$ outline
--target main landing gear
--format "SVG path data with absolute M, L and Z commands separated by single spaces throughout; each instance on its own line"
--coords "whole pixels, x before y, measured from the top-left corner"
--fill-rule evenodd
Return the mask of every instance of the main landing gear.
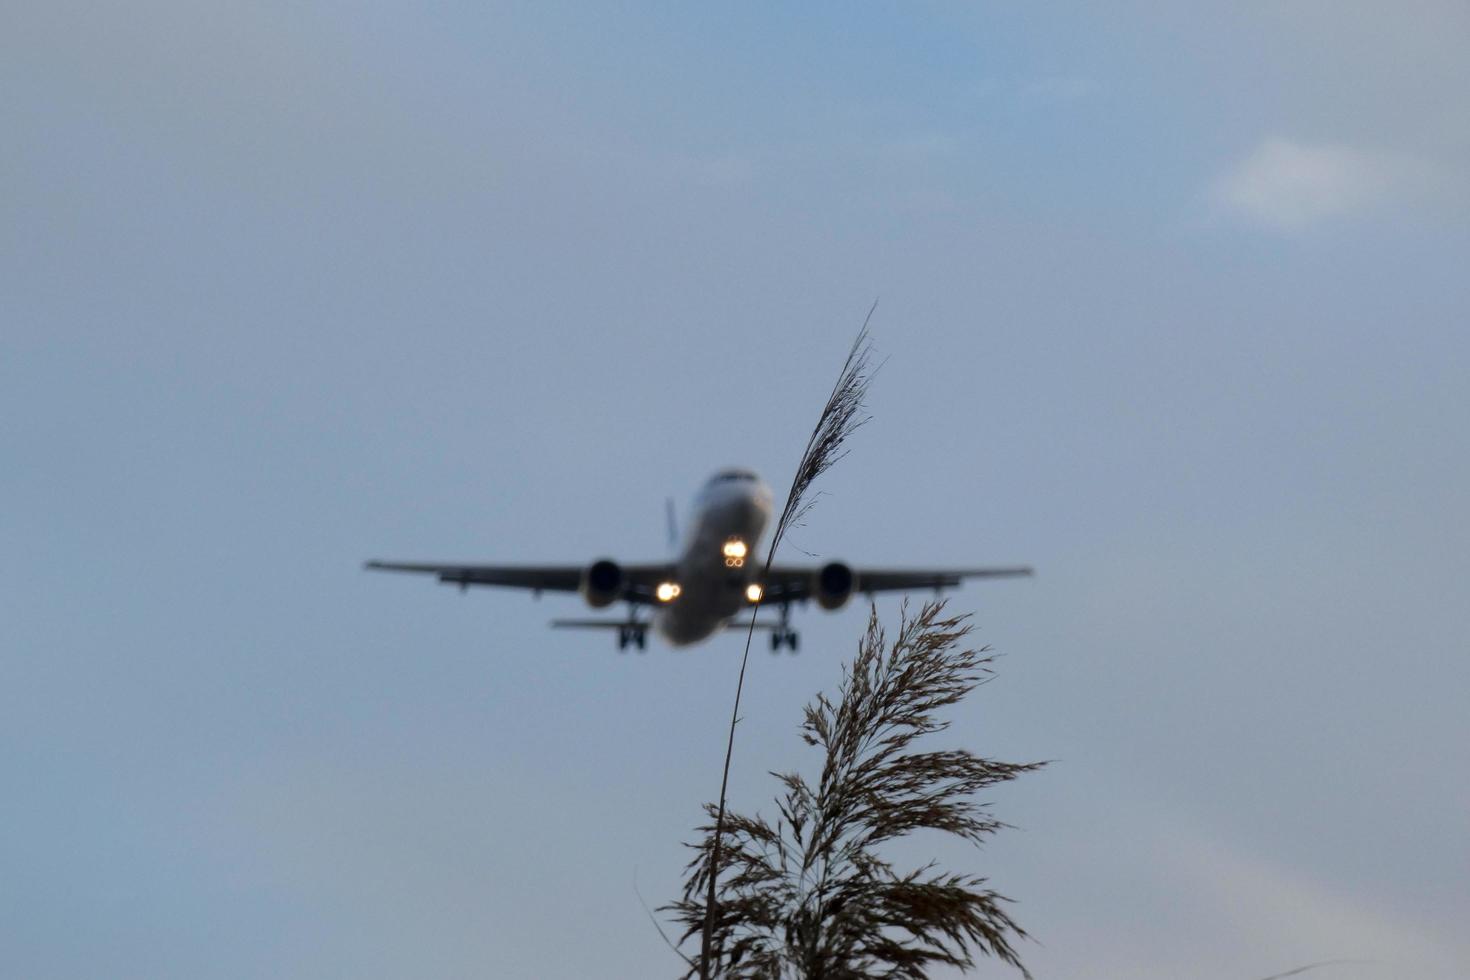
M 647 623 L 630 622 L 630 623 L 618 625 L 618 648 L 620 652 L 626 652 L 627 647 L 632 643 L 640 652 L 646 649 Z
M 783 646 L 787 647 L 792 655 L 797 654 L 799 647 L 799 634 L 789 626 L 790 605 L 784 601 L 781 605 L 781 616 L 779 626 L 771 631 L 770 638 L 770 649 L 773 654 L 779 653 Z

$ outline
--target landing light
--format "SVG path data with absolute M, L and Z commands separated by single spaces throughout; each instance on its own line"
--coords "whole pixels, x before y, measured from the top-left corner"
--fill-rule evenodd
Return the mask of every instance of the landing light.
M 681 594 L 681 588 L 677 583 L 669 582 L 663 582 L 658 584 L 655 590 L 655 596 L 660 602 L 669 603 Z
M 723 553 L 725 557 L 737 559 L 742 559 L 746 557 L 748 548 L 745 543 L 741 540 L 737 538 L 732 538 L 723 545 Z
M 746 587 L 745 593 L 747 600 L 752 603 L 756 603 L 760 601 L 763 595 L 763 590 L 761 585 L 753 583 Z

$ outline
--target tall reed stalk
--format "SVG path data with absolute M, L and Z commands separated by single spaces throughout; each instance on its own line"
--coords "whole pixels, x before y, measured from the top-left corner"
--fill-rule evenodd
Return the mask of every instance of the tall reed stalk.
M 764 581 L 779 546 L 787 531 L 802 519 L 814 502 L 808 494 L 815 480 L 846 454 L 844 444 L 851 434 L 868 420 L 863 414 L 864 401 L 870 379 L 871 348 L 868 337 L 868 326 L 877 305 L 875 301 L 849 351 L 841 371 L 806 445 L 769 545 L 760 581 Z M 760 602 L 754 605 L 742 656 L 730 721 L 718 803 L 710 852 L 711 867 L 719 867 L 724 829 L 728 782 L 743 685 Z M 705 980 L 710 978 L 711 952 L 710 937 L 713 931 L 717 904 L 715 881 L 717 875 L 710 874 L 699 964 L 699 976 Z

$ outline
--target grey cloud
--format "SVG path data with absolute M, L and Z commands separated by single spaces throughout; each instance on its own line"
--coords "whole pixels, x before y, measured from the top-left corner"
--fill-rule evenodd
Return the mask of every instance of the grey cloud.
M 1436 181 L 1434 165 L 1407 154 L 1328 143 L 1307 143 L 1281 138 L 1269 138 L 1215 181 L 1210 195 L 1219 208 L 1259 225 L 1289 232 L 1329 219 L 1359 215 L 1394 205 L 1412 204 L 1432 194 Z

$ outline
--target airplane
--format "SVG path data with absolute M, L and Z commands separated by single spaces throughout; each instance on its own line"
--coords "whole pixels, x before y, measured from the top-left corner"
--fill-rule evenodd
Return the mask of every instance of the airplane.
M 481 565 L 367 561 L 366 569 L 433 574 L 442 583 L 457 584 L 463 591 L 473 584 L 528 589 L 538 597 L 543 592 L 578 592 L 590 607 L 601 609 L 623 600 L 629 604 L 627 619 L 556 619 L 553 628 L 617 630 L 618 650 L 645 649 L 649 625 L 673 647 L 697 644 L 721 629 L 746 629 L 749 620 L 734 621 L 740 611 L 758 603 L 779 608 L 779 621 L 756 621 L 756 628 L 769 631 L 772 654 L 786 647 L 793 655 L 799 649 L 799 635 L 790 625 L 790 605 L 813 600 L 826 611 L 841 609 L 854 594 L 957 587 L 964 579 L 1030 576 L 1033 569 L 1024 566 L 935 569 L 855 568 L 837 560 L 814 567 L 774 565 L 763 574 L 755 552 L 772 514 L 772 491 L 752 470 L 732 467 L 715 473 L 699 491 L 682 549 L 671 562 L 624 565 L 603 557 L 586 565 Z M 641 607 L 651 608 L 652 618 L 639 618 Z M 670 502 L 670 539 L 675 538 Z

